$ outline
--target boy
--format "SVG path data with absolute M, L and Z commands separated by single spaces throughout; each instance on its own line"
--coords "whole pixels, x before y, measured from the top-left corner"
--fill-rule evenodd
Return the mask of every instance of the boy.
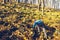
M 43 34 L 44 40 L 47 40 L 48 36 L 52 38 L 51 39 L 53 38 L 53 33 L 57 30 L 53 27 L 49 27 L 44 24 L 42 20 L 36 20 L 33 25 L 34 34 L 33 39 L 36 40 L 36 38 L 38 38 L 40 36 L 41 30 L 43 31 L 44 35 Z M 51 32 L 46 32 L 46 30 L 49 30 Z
M 45 39 L 47 37 L 45 29 L 45 25 L 42 20 L 36 20 L 33 25 L 33 29 L 34 33 L 33 39 L 36 40 L 36 38 L 38 38 L 40 36 L 41 30 L 43 31 Z

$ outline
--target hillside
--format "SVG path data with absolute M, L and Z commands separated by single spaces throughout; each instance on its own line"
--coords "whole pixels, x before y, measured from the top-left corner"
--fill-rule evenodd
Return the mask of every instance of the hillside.
M 56 30 L 53 35 L 54 37 L 52 40 L 60 40 L 60 37 L 59 39 L 60 35 L 60 13 L 58 9 L 58 11 L 53 9 L 46 8 L 44 9 L 44 13 L 42 16 L 42 11 L 40 8 L 40 12 L 37 8 L 25 7 L 24 4 L 19 3 L 19 4 L 16 3 L 12 4 L 14 3 L 10 4 L 11 3 L 4 4 L 0 3 L 0 40 L 9 40 L 9 39 L 13 40 L 17 39 L 15 40 L 32 40 L 33 30 L 32 32 L 33 28 L 32 30 L 32 26 L 34 22 L 34 20 L 36 20 L 41 19 L 45 24 L 46 25 L 49 27 L 54 27 Z M 41 35 L 41 38 L 38 40 L 42 40 L 43 38 L 42 34 L 43 36 L 43 32 Z M 50 36 L 48 40 L 51 40 L 51 37 Z M 30 27 L 26 26 L 29 24 Z M 34 7 L 31 5 L 30 5 L 30 6 Z M 27 6 L 28 6 L 28 5 L 27 4 Z M 48 31 L 48 30 L 47 29 L 47 31 Z M 1 35 L 2 34 L 4 35 Z

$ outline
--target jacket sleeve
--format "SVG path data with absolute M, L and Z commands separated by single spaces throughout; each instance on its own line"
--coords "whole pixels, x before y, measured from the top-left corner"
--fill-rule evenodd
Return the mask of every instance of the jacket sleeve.
M 37 27 L 36 26 L 36 21 L 33 25 L 33 28 Z

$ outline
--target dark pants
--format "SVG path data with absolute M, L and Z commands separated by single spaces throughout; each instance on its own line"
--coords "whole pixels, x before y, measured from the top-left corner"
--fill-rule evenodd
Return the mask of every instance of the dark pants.
M 36 38 L 39 38 L 40 34 L 40 32 L 39 34 L 37 30 L 34 30 L 34 34 L 32 38 L 34 39 L 32 40 L 36 40 Z
M 44 28 L 45 30 L 49 30 L 51 32 L 45 32 L 44 36 L 45 34 L 48 35 L 44 37 L 47 37 L 43 39 L 46 40 L 44 39 L 48 38 L 49 35 L 52 39 L 53 36 L 52 36 L 56 29 L 52 27 L 45 26 Z M 38 30 L 34 30 L 33 33 L 34 31 L 33 40 L 36 40 L 36 38 L 39 38 L 40 34 L 38 31 Z M 43 31 L 40 27 L 39 29 L 40 29 L 40 32 Z

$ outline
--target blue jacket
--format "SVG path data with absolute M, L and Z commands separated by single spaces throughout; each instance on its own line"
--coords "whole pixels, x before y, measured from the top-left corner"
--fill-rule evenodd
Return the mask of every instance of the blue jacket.
M 38 25 L 40 27 L 44 27 L 44 24 L 42 20 L 36 20 L 33 25 L 33 28 L 37 27 L 35 26 Z

